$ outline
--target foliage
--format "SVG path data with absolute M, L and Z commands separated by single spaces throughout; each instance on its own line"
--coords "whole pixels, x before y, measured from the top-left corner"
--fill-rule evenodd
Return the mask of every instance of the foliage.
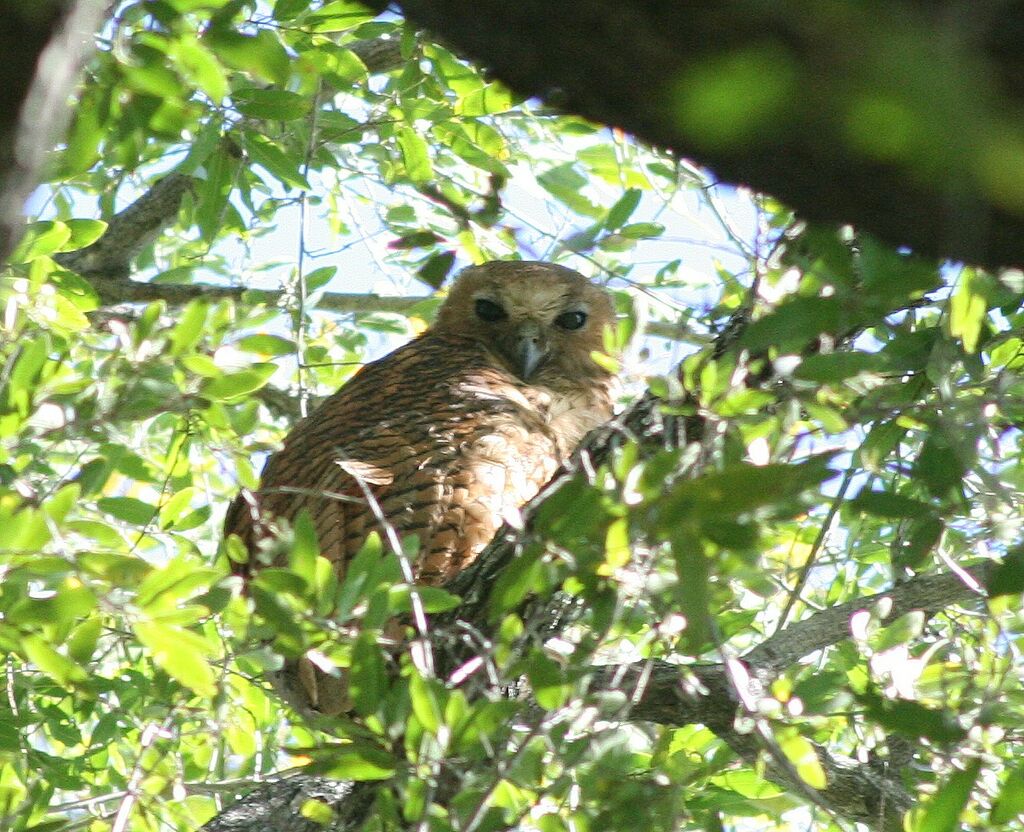
M 661 829 L 843 824 L 780 787 L 705 725 L 630 721 L 628 691 L 596 687 L 592 665 L 665 659 L 691 668 L 741 654 L 797 619 L 930 572 L 1000 559 L 991 599 L 888 621 L 876 610 L 853 616 L 849 639 L 790 663 L 740 717 L 814 789 L 828 781 L 815 748 L 886 771 L 922 800 L 907 821 L 916 830 L 1021 826 L 1021 557 L 1020 517 L 1024 275 L 926 263 L 849 231 L 804 226 L 773 200 L 716 187 L 711 175 L 603 129 L 517 98 L 435 42 L 347 0 L 159 0 L 122 3 L 105 29 L 76 101 L 74 123 L 34 204 L 37 216 L 0 281 L 4 312 L 0 357 L 0 641 L 6 653 L 6 695 L 0 703 L 0 827 L 14 829 L 194 830 L 249 785 L 289 765 L 381 784 L 371 829 L 611 829 Z M 259 466 L 303 406 L 342 384 L 362 362 L 422 329 L 456 264 L 517 255 L 559 260 L 610 282 L 624 317 L 612 347 L 639 333 L 619 358 L 631 397 L 648 384 L 674 415 L 703 420 L 699 440 L 675 449 L 627 441 L 594 476 L 577 478 L 541 507 L 521 555 L 500 577 L 490 600 L 484 680 L 438 680 L 414 649 L 387 647 L 387 622 L 411 608 L 396 556 L 372 540 L 339 586 L 298 521 L 288 569 L 265 570 L 244 594 L 220 545 L 222 511 L 238 488 L 256 486 Z M 135 277 L 167 289 L 167 301 L 115 305 L 53 257 L 94 243 L 110 216 L 170 172 L 190 176 L 193 186 L 165 234 L 142 251 Z M 356 713 L 327 736 L 293 716 L 267 686 L 263 673 L 304 650 L 350 672 Z M 529 629 L 522 599 L 560 591 L 583 601 L 581 618 L 547 642 Z M 331 312 L 324 298 L 387 288 L 423 300 L 396 311 Z M 749 307 L 754 320 L 721 355 L 708 345 Z M 533 704 L 504 698 L 498 686 L 526 678 Z M 428 615 L 452 608 L 452 595 L 420 593 Z M 246 287 L 239 299 L 210 299 L 207 285 Z M 331 809 L 312 800 L 301 813 L 326 820 Z

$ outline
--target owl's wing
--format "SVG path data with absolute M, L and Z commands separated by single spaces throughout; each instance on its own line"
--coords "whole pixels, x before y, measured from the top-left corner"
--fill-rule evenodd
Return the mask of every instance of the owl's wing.
M 267 460 L 257 492 L 242 492 L 231 505 L 225 521 L 225 534 L 237 534 L 253 555 L 262 539 L 273 536 L 282 520 L 291 522 L 306 508 L 315 525 L 322 553 L 342 571 L 377 521 L 380 505 L 398 485 L 409 487 L 426 483 L 417 474 L 417 460 L 429 449 L 430 437 L 425 434 L 423 419 L 406 419 L 412 400 L 418 397 L 422 410 L 436 410 L 437 361 L 429 374 L 417 371 L 430 364 L 432 349 L 423 350 L 422 341 L 416 341 L 369 365 L 292 429 L 282 448 Z
M 323 555 L 333 562 L 340 576 L 371 530 L 382 528 L 382 518 L 401 535 L 417 534 L 421 546 L 416 568 L 418 581 L 439 586 L 456 575 L 475 558 L 506 520 L 514 520 L 519 510 L 550 479 L 566 452 L 565 443 L 552 433 L 544 410 L 523 391 L 527 389 L 497 365 L 480 344 L 458 339 L 443 339 L 426 335 L 367 367 L 292 430 L 281 449 L 268 460 L 258 492 L 239 495 L 228 513 L 224 531 L 239 535 L 251 554 L 249 572 L 261 540 L 272 536 L 281 519 L 291 521 L 305 508 L 314 522 Z M 285 668 L 317 711 L 337 713 L 345 708 L 343 681 L 326 676 L 303 659 Z

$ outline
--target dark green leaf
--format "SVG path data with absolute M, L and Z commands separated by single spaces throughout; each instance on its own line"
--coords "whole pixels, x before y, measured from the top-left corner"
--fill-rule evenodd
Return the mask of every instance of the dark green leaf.
M 883 517 L 894 518 L 921 518 L 933 516 L 933 509 L 930 505 L 911 498 L 885 492 L 863 490 L 856 498 L 849 502 L 852 509 Z
M 635 189 L 628 189 L 618 201 L 609 210 L 604 222 L 605 228 L 613 231 L 622 227 L 632 215 L 639 204 L 642 196 L 641 190 Z
M 301 157 L 290 154 L 265 137 L 252 133 L 247 133 L 244 137 L 244 147 L 254 163 L 260 166 L 286 186 L 308 191 L 310 186 L 302 171 L 303 161 Z
M 797 497 L 803 492 L 818 485 L 835 474 L 827 468 L 828 457 L 817 457 L 796 465 L 774 464 L 758 466 L 744 464 L 729 466 L 721 471 L 680 483 L 671 490 L 657 506 L 655 521 L 660 530 L 668 533 L 682 517 L 718 519 L 724 516 L 735 517 L 768 505 L 780 505 Z
M 364 716 L 368 716 L 376 712 L 380 706 L 387 686 L 387 678 L 384 660 L 381 650 L 372 633 L 362 631 L 357 638 L 352 648 L 351 665 L 348 672 L 348 689 L 356 712 Z
M 233 99 L 239 111 L 250 118 L 280 121 L 287 121 L 302 118 L 308 113 L 311 107 L 311 101 L 295 93 L 284 90 L 252 88 L 244 88 L 233 91 Z
M 939 710 L 928 708 L 915 701 L 899 699 L 886 699 L 871 690 L 857 697 L 875 720 L 885 728 L 913 738 L 924 737 L 941 744 L 955 743 L 965 736 L 967 732 L 957 723 L 954 711 L 946 709 Z
M 926 440 L 918 457 L 914 470 L 915 476 L 923 482 L 934 496 L 945 499 L 961 491 L 966 469 L 961 455 L 974 452 L 961 443 L 955 446 L 943 433 L 933 430 Z
M 564 705 L 571 693 L 571 687 L 567 683 L 558 664 L 539 651 L 534 651 L 526 662 L 526 673 L 535 699 L 541 707 L 550 710 L 556 709 Z
M 823 333 L 834 333 L 849 327 L 854 322 L 854 312 L 846 303 L 835 297 L 799 297 L 785 302 L 763 318 L 752 323 L 741 336 L 741 344 L 757 354 L 774 345 L 782 349 L 798 349 Z
M 1008 595 L 1013 595 L 1024 592 L 1024 547 L 1017 547 L 1009 552 L 993 570 L 986 583 L 986 589 L 991 596 Z
M 305 580 L 308 587 L 312 589 L 316 586 L 316 562 L 320 552 L 315 525 L 308 510 L 303 508 L 293 522 L 293 538 L 291 547 L 289 551 L 289 568 L 296 574 Z
M 874 372 L 883 368 L 885 362 L 877 353 L 837 352 L 838 353 L 814 355 L 804 358 L 795 372 L 796 378 L 823 383 L 831 383 L 841 381 L 864 372 Z

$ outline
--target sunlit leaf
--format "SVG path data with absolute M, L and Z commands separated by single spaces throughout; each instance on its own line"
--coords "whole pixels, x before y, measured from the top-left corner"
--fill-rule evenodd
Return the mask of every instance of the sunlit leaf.
M 956 771 L 940 786 L 935 796 L 911 814 L 907 828 L 912 832 L 952 832 L 960 828 L 960 818 L 964 811 L 981 768 L 981 759 L 974 758 L 969 761 L 964 769 Z
M 265 385 L 276 370 L 275 364 L 254 364 L 250 368 L 223 375 L 216 378 L 205 380 L 200 389 L 201 394 L 211 399 L 228 400 L 235 399 L 260 389 Z
M 140 642 L 149 650 L 156 664 L 183 685 L 201 696 L 210 697 L 216 690 L 214 673 L 209 659 L 213 652 L 212 646 L 204 639 L 188 630 L 155 622 L 140 621 L 133 624 L 133 629 Z

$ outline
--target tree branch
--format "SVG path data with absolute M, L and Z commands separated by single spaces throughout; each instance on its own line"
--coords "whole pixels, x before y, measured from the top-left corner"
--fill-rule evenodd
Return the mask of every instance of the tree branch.
M 302 774 L 270 780 L 209 821 L 203 828 L 206 832 L 326 832 L 348 832 L 359 828 L 367 817 L 376 795 L 375 783 L 340 781 Z M 301 812 L 303 805 L 310 800 L 329 806 L 333 813 L 332 822 L 327 826 Z
M 287 293 L 283 291 L 196 284 L 144 283 L 121 277 L 92 273 L 89 280 L 104 307 L 108 307 L 131 303 L 142 303 L 162 300 L 170 306 L 180 306 L 196 299 L 219 300 L 223 299 L 261 301 L 268 304 L 280 303 Z M 342 314 L 363 314 L 380 313 L 409 314 L 419 305 L 432 300 L 430 295 L 405 297 L 380 295 L 373 293 L 328 293 L 321 294 L 315 308 L 320 310 Z M 644 324 L 644 330 L 648 335 L 674 340 L 688 340 L 694 334 L 683 325 L 662 321 L 651 321 Z M 65 255 L 57 255 L 60 264 L 73 268 L 65 258 L 80 252 L 70 252 Z
M 998 266 L 1024 263 L 1024 216 L 1019 188 L 1003 191 L 990 177 L 1009 170 L 994 163 L 1013 154 L 992 144 L 988 129 L 1012 130 L 1013 142 L 1021 142 L 1020 116 L 1024 109 L 1024 72 L 1019 44 L 1024 28 L 1024 10 L 1016 4 L 990 4 L 983 10 L 963 0 L 928 5 L 909 0 L 886 0 L 863 7 L 846 3 L 839 18 L 831 7 L 710 1 L 683 4 L 642 0 L 518 0 L 398 0 L 404 14 L 492 72 L 521 95 L 541 97 L 551 105 L 627 131 L 714 170 L 722 178 L 780 198 L 806 219 L 827 224 L 853 224 L 895 245 L 909 245 L 922 254 Z M 943 118 L 942 113 L 968 113 L 976 131 L 966 135 L 957 119 Z M 918 144 L 908 136 L 922 130 L 929 141 Z M 891 110 L 871 109 L 881 101 Z M 923 85 L 921 78 L 945 79 Z
M 0 263 L 5 262 L 24 230 L 23 205 L 36 184 L 47 152 L 63 133 L 73 110 L 65 103 L 82 66 L 94 48 L 92 37 L 107 9 L 106 0 L 37 0 L 31 3 L 6 4 L 4 11 L 5 24 L 0 32 L 0 44 L 5 63 L 4 82 L 0 91 Z
M 850 637 L 849 623 L 852 615 L 861 610 L 877 609 L 881 614 L 882 624 L 887 624 L 914 610 L 934 613 L 956 603 L 974 598 L 980 600 L 984 597 L 983 592 L 969 583 L 969 579 L 982 585 L 990 568 L 990 564 L 980 564 L 964 570 L 963 574 L 950 573 L 919 576 L 898 585 L 890 591 L 861 599 L 857 599 L 822 610 L 802 620 L 794 622 L 747 653 L 743 658 L 751 667 L 763 672 L 777 673 L 803 657 Z

